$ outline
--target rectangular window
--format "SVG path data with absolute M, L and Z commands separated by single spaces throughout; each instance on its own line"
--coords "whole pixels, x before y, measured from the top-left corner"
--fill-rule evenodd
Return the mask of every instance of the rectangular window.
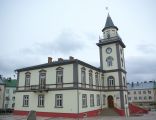
M 81 73 L 81 77 L 82 87 L 85 88 L 86 86 L 86 75 L 85 70 L 82 70 Z
M 28 107 L 29 105 L 29 95 L 24 95 L 23 98 L 23 105 L 24 107 Z
M 46 79 L 46 73 L 44 72 L 40 72 L 40 74 L 39 87 L 41 89 L 45 89 Z
M 136 94 L 136 91 L 134 91 L 134 94 Z
M 38 107 L 44 107 L 44 103 L 45 99 L 44 101 L 44 95 L 39 95 L 38 98 Z
M 91 71 L 89 74 L 89 88 L 93 88 L 93 77 Z
M 101 77 L 102 83 L 102 87 L 104 90 L 104 75 L 102 73 Z
M 90 107 L 93 107 L 94 105 L 94 94 L 90 94 Z
M 106 97 L 107 96 L 103 95 L 103 105 L 105 105 L 106 101 Z
M 58 108 L 62 108 L 63 106 L 63 95 L 61 94 L 56 94 L 55 97 L 55 107 Z
M 57 70 L 56 73 L 56 81 L 57 87 L 63 87 L 63 69 L 59 69 L 61 70 Z
M 148 94 L 151 94 L 151 92 L 152 91 L 148 90 Z
M 9 89 L 6 89 L 6 93 L 8 94 L 9 93 Z
M 99 89 L 99 80 L 98 73 L 96 73 L 95 76 L 96 88 Z
M 97 106 L 100 106 L 100 96 L 101 95 L 97 94 Z
M 131 101 L 131 97 L 128 97 L 128 100 Z
M 137 100 L 137 97 L 134 97 L 134 100 Z
M 25 77 L 25 86 L 30 86 L 30 74 L 26 74 Z
M 141 91 L 138 91 L 138 94 L 141 94 Z
M 139 100 L 142 100 L 142 98 L 143 97 L 139 96 Z
M 146 91 L 143 91 L 143 94 L 146 94 Z
M 82 94 L 82 108 L 88 107 L 87 106 L 87 95 L 86 94 Z

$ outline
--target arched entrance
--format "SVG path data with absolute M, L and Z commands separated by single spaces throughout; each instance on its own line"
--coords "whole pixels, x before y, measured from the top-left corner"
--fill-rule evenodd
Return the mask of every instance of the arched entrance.
M 108 103 L 108 108 L 113 108 L 114 107 L 114 103 L 113 96 L 109 95 L 107 99 Z

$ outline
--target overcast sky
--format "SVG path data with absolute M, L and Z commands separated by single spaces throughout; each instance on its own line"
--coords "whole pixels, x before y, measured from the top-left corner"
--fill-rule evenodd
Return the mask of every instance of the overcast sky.
M 106 11 L 105 7 L 109 7 L 109 12 L 112 19 L 114 23 L 119 29 L 118 33 L 119 33 L 124 43 L 126 44 L 125 53 L 127 76 L 128 81 L 147 81 L 156 79 L 156 9 L 156 0 L 0 0 L 0 73 L 5 77 L 13 77 L 15 69 L 29 66 L 34 65 L 45 63 L 47 62 L 47 57 L 50 56 L 55 60 L 56 60 L 60 57 L 67 59 L 69 56 L 73 56 L 76 58 L 95 66 L 99 67 L 99 50 L 96 44 L 98 42 L 99 36 L 103 34 L 101 31 L 104 27 L 108 11 Z

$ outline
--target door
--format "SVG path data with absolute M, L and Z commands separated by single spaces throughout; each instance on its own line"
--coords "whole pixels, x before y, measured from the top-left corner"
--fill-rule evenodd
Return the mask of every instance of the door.
M 109 95 L 111 96 L 108 96 L 107 101 L 108 99 L 108 108 L 114 108 L 114 103 L 113 96 Z

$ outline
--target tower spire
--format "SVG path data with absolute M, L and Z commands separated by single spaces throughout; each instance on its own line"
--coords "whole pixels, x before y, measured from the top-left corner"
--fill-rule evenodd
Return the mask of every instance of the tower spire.
M 105 29 L 110 28 L 116 28 L 118 31 L 118 29 L 114 24 L 109 14 L 110 13 L 108 13 L 106 21 L 105 26 L 102 30 L 102 33 Z

